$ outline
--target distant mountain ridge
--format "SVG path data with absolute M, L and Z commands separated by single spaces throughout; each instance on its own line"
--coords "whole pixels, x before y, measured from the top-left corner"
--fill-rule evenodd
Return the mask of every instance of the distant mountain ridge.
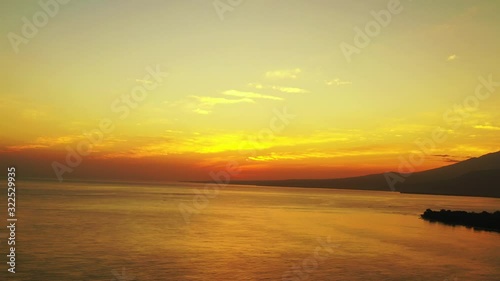
M 299 179 L 275 180 L 231 181 L 232 184 L 249 185 L 302 187 L 373 190 L 388 191 L 392 190 L 386 178 L 388 174 L 405 179 L 393 185 L 394 191 L 398 191 L 402 193 L 413 193 L 469 196 L 500 197 L 500 151 L 473 158 L 450 165 L 420 172 L 419 171 L 407 176 L 396 172 L 392 172 L 355 177 L 327 179 Z

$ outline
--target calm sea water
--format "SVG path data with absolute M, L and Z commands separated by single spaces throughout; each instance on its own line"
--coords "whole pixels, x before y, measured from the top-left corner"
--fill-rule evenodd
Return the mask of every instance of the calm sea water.
M 500 234 L 425 222 L 418 215 L 428 208 L 442 208 L 475 211 L 493 211 L 500 208 L 500 199 L 420 195 L 403 195 L 397 193 L 317 189 L 235 186 L 226 187 L 210 199 L 196 193 L 202 192 L 204 184 L 133 185 L 72 183 L 18 182 L 17 197 L 18 218 L 16 275 L 7 274 L 7 264 L 3 262 L 0 280 L 107 280 L 127 281 L 168 280 L 427 280 L 500 280 Z M 0 248 L 5 261 L 6 239 L 1 237 Z M 4 226 L 0 233 L 6 235 Z

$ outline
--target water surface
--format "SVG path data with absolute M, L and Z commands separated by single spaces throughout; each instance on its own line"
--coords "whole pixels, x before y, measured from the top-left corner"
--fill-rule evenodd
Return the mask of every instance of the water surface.
M 192 184 L 137 185 L 84 183 L 18 182 L 17 273 L 12 280 L 115 280 L 119 281 L 176 280 L 427 280 L 500 280 L 500 234 L 426 222 L 418 217 L 426 208 L 477 211 L 493 211 L 500 208 L 500 199 L 487 198 L 400 194 L 389 192 L 354 191 L 342 190 L 268 187 L 227 186 L 206 201 L 196 193 L 203 192 L 204 185 Z M 178 206 L 193 208 L 188 223 Z M 4 263 L 0 278 L 7 281 L 7 267 Z M 5 238 L 1 238 L 2 257 L 6 247 Z

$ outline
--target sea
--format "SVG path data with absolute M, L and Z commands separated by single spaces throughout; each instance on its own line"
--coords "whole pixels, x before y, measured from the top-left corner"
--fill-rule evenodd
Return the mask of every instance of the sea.
M 198 184 L 190 183 L 141 184 L 115 183 L 25 181 L 20 180 L 16 184 L 15 273 L 8 272 L 10 247 L 7 243 L 9 234 L 6 195 L 1 194 L 6 210 L 0 213 L 4 226 L 0 228 L 0 280 L 80 281 L 219 280 L 355 280 L 500 281 L 500 233 L 476 230 L 460 226 L 451 226 L 422 220 L 419 215 L 429 208 L 474 211 L 495 211 L 500 209 L 500 199 L 491 198 L 404 194 L 389 192 L 332 189 Z

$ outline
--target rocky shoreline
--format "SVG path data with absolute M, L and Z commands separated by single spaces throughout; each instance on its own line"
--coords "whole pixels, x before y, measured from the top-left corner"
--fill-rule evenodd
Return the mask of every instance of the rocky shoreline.
M 420 216 L 425 220 L 433 222 L 439 222 L 450 225 L 460 225 L 464 226 L 478 230 L 484 230 L 491 231 L 500 232 L 500 211 L 498 211 L 491 213 L 484 211 L 480 213 L 461 211 L 442 210 L 438 211 L 434 211 L 430 209 L 428 209 Z

